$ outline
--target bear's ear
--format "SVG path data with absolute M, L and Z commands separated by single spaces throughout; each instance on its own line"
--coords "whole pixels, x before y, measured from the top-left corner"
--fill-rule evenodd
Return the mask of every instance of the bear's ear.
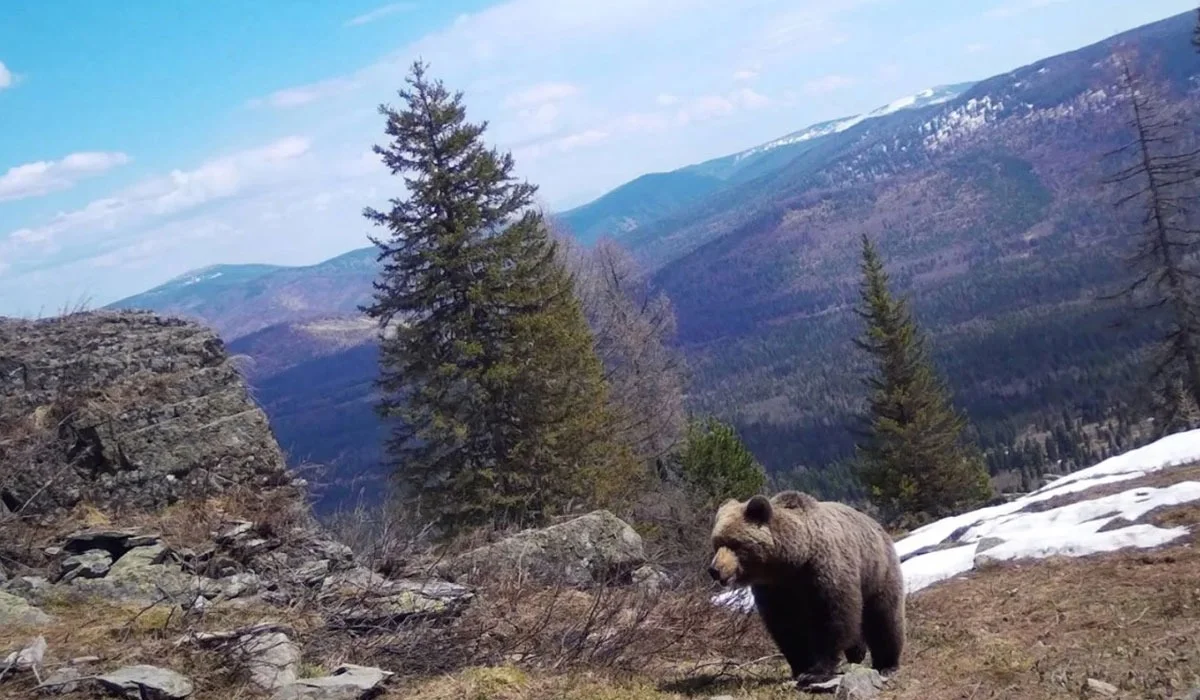
M 772 513 L 772 504 L 765 496 L 759 495 L 755 495 L 748 501 L 745 511 L 745 516 L 748 522 L 762 525 L 766 524 L 770 521 Z

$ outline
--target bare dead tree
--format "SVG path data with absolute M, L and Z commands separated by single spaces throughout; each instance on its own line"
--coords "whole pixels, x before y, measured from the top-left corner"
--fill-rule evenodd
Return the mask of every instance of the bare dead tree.
M 560 234 L 559 238 L 568 265 L 574 275 L 576 289 L 593 332 L 597 352 L 602 361 L 613 402 L 618 409 L 615 430 L 643 462 L 649 464 L 670 452 L 684 436 L 683 361 L 670 345 L 676 321 L 672 305 L 666 295 L 655 290 L 632 256 L 613 240 L 602 240 L 589 250 Z
M 1191 210 L 1197 195 L 1196 182 L 1199 150 L 1182 143 L 1180 121 L 1161 98 L 1156 85 L 1135 75 L 1127 53 L 1116 56 L 1121 87 L 1130 105 L 1131 140 L 1108 154 L 1127 163 L 1105 180 L 1125 192 L 1116 201 L 1117 208 L 1135 206 L 1143 212 L 1134 235 L 1137 244 L 1129 263 L 1138 276 L 1113 297 L 1124 296 L 1133 300 L 1139 312 L 1162 311 L 1168 326 L 1160 343 L 1153 370 L 1154 380 L 1167 383 L 1178 376 L 1194 403 L 1200 404 L 1200 306 L 1197 302 L 1197 275 L 1193 256 L 1200 244 L 1200 229 L 1195 228 Z

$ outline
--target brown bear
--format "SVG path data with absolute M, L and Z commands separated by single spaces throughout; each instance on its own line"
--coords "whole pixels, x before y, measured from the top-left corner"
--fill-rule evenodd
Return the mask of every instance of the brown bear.
M 905 597 L 902 569 L 891 539 L 874 519 L 842 503 L 821 501 L 798 491 L 783 491 L 769 499 L 758 494 L 745 502 L 730 500 L 719 506 L 711 538 L 714 555 L 708 572 L 723 585 L 749 586 L 764 626 L 787 661 L 796 680 L 803 684 L 825 682 L 835 675 L 842 653 L 852 663 L 862 663 L 869 648 L 873 667 L 886 675 L 898 669 L 905 638 Z

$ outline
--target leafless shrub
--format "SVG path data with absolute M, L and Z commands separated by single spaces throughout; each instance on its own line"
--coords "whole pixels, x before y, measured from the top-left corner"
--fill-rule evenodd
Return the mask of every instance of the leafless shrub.
M 406 675 L 422 676 L 450 673 L 472 666 L 513 665 L 531 670 L 561 672 L 582 670 L 599 671 L 645 672 L 651 663 L 679 670 L 716 658 L 749 661 L 774 651 L 755 618 L 720 610 L 710 603 L 711 589 L 696 587 L 654 593 L 629 586 L 598 586 L 584 590 L 563 586 L 544 586 L 522 576 L 505 574 L 477 584 L 475 600 L 457 617 L 410 618 L 364 630 L 320 634 L 309 639 L 305 655 L 335 661 L 347 655 L 351 644 L 358 662 L 405 669 Z M 322 614 L 336 619 L 339 611 L 327 608 Z

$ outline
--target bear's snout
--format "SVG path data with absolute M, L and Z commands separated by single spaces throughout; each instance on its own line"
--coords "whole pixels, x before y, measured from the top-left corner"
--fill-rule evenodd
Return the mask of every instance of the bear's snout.
M 722 547 L 716 553 L 710 565 L 709 572 L 712 578 L 723 585 L 729 584 L 738 578 L 741 568 L 737 558 L 729 548 Z

